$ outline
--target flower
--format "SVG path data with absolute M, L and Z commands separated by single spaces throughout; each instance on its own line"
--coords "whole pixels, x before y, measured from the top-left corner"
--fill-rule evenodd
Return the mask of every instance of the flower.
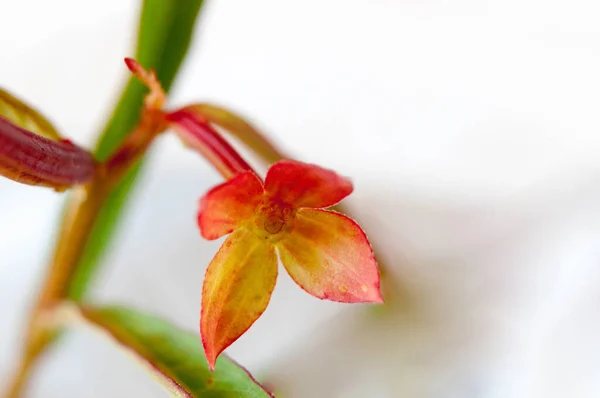
M 353 220 L 342 214 L 324 209 L 333 206 L 353 191 L 352 182 L 334 172 L 317 166 L 289 160 L 282 160 L 272 165 L 266 176 L 264 184 L 253 171 L 244 171 L 222 184 L 215 187 L 201 198 L 198 222 L 202 236 L 210 241 L 230 234 L 208 266 L 202 291 L 201 336 L 208 363 L 212 370 L 219 354 L 241 336 L 258 318 L 266 308 L 275 285 L 278 270 L 277 253 L 285 269 L 300 287 L 317 298 L 349 303 L 367 302 L 382 303 L 378 268 L 370 245 L 364 232 Z

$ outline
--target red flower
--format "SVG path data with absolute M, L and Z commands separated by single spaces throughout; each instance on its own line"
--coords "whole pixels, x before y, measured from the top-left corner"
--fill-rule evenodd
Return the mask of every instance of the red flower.
M 211 125 L 211 119 L 244 130 L 252 128 L 241 120 L 216 107 L 203 105 L 186 107 L 166 114 L 161 110 L 166 99 L 153 71 L 147 72 L 134 60 L 126 59 L 129 69 L 152 90 L 145 100 L 146 111 L 158 113 L 169 127 L 173 128 L 186 144 L 203 155 L 228 181 L 212 189 L 201 199 L 198 221 L 202 236 L 211 241 L 231 233 L 208 266 L 202 292 L 201 336 L 209 366 L 213 370 L 218 355 L 242 335 L 258 318 L 266 308 L 275 285 L 278 269 L 277 256 L 295 282 L 310 294 L 319 298 L 348 303 L 367 302 L 381 303 L 379 272 L 372 250 L 364 232 L 353 220 L 344 215 L 323 209 L 333 206 L 352 192 L 353 188 L 349 180 L 321 167 L 288 160 L 276 162 L 268 171 L 264 184 L 247 163 Z
M 321 299 L 350 303 L 365 302 L 382 303 L 379 287 L 379 271 L 366 235 L 354 221 L 344 215 L 323 209 L 334 205 L 352 192 L 353 188 L 349 180 L 321 167 L 288 160 L 276 162 L 269 170 L 264 183 L 251 171 L 245 171 L 211 190 L 201 199 L 198 221 L 203 238 L 212 240 L 231 233 L 209 265 L 203 286 L 201 324 L 202 341 L 211 370 L 219 354 L 241 336 L 258 318 L 266 308 L 275 285 L 278 269 L 276 252 L 287 271 L 298 285 L 310 294 Z

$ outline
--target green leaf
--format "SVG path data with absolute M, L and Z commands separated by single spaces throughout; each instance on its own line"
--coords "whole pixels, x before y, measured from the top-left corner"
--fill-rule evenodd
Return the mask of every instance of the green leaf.
M 155 69 L 165 91 L 170 89 L 189 47 L 196 20 L 204 0 L 144 0 L 142 6 L 138 37 L 138 44 L 135 58 L 143 67 Z M 131 190 L 142 167 L 143 161 L 132 168 L 122 181 L 110 195 L 96 221 L 83 255 L 69 286 L 69 298 L 78 300 L 82 298 L 93 275 L 114 234 Z M 104 130 L 95 151 L 98 159 L 104 160 L 114 151 L 138 121 L 147 89 L 135 79 L 130 78 L 125 90 L 110 121 Z
M 174 397 L 199 398 L 265 398 L 272 397 L 245 369 L 224 355 L 219 358 L 214 372 L 209 371 L 199 336 L 182 330 L 162 319 L 130 309 L 119 307 L 96 308 L 87 306 L 79 307 L 72 305 L 65 305 L 58 310 L 58 317 L 61 322 L 77 320 L 82 321 L 107 335 L 124 348 L 132 352 Z

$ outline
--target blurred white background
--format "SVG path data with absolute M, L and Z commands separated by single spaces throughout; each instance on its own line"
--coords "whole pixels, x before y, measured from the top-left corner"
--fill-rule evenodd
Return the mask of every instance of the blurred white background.
M 348 200 L 389 264 L 396 291 L 388 292 L 389 310 L 374 314 L 369 308 L 321 302 L 306 295 L 282 272 L 268 312 L 227 352 L 261 378 L 266 378 L 290 397 L 385 398 L 389 397 L 460 398 L 598 397 L 600 393 L 600 81 L 600 6 L 596 1 L 476 0 L 307 0 L 300 2 L 269 0 L 208 1 L 190 55 L 171 97 L 172 105 L 201 101 L 221 103 L 246 115 L 291 153 L 353 177 L 357 192 Z M 126 72 L 121 58 L 130 56 L 137 23 L 137 1 L 0 0 L 0 84 L 41 108 L 68 137 L 90 146 L 112 107 Z M 220 243 L 202 241 L 195 227 L 196 200 L 220 178 L 200 157 L 183 149 L 173 137 L 165 137 L 157 144 L 114 247 L 90 296 L 98 302 L 122 303 L 158 313 L 191 330 L 197 330 L 203 271 Z M 64 195 L 0 180 L 0 384 L 9 373 L 17 355 L 26 312 L 42 277 Z M 166 393 L 124 355 L 96 336 L 76 331 L 45 359 L 29 396 L 46 398 L 165 397 Z

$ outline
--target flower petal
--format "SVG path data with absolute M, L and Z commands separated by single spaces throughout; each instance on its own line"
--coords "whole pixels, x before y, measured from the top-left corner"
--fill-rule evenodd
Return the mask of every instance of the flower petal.
M 254 323 L 267 307 L 277 276 L 277 260 L 273 246 L 245 229 L 239 229 L 229 236 L 211 262 L 207 270 L 203 287 L 201 322 L 201 336 L 207 360 L 212 371 L 218 355 L 236 340 Z
M 253 215 L 255 209 L 262 199 L 263 189 L 261 182 L 253 172 L 244 172 L 238 174 L 230 180 L 213 188 L 205 195 L 200 200 L 200 207 L 198 215 L 198 224 L 200 228 L 202 236 L 206 239 L 213 240 L 231 232 L 244 221 Z
M 326 208 L 334 205 L 350 194 L 354 190 L 350 180 L 337 174 L 333 171 L 314 165 L 288 160 L 283 160 L 273 164 L 267 173 L 265 180 L 265 190 L 270 196 L 295 207 Z
M 311 209 L 299 209 L 293 228 L 288 236 L 284 237 L 277 245 L 282 263 L 296 283 L 310 294 L 319 298 L 342 302 L 383 302 L 380 291 L 380 281 L 378 267 L 369 243 L 364 232 L 353 220 L 341 214 L 325 210 Z

